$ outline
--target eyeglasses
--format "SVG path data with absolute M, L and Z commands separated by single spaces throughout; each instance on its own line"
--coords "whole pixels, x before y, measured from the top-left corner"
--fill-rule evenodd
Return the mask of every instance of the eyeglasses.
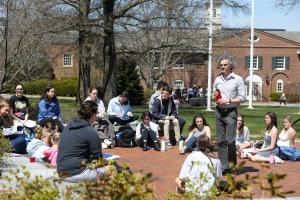
M 24 89 L 20 88 L 15 89 L 18 91 L 22 91 Z

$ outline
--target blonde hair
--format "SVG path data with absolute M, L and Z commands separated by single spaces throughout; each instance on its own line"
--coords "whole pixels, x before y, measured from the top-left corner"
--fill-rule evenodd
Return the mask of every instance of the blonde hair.
M 60 132 L 56 132 L 52 135 L 51 140 L 52 146 L 53 144 L 58 145 L 58 144 L 60 140 L 61 133 Z
M 52 137 L 53 138 L 55 134 L 59 134 L 58 139 L 59 142 L 60 134 L 57 129 L 53 129 L 45 127 L 43 128 L 39 125 L 38 125 L 35 130 L 35 138 L 41 140 L 45 138 L 47 138 L 47 144 L 51 145 L 51 144 L 55 143 L 52 141 Z

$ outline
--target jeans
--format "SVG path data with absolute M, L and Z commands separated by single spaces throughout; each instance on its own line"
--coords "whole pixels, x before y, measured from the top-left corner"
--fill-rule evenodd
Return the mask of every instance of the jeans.
M 186 144 L 186 150 L 188 151 L 192 151 L 197 145 L 198 138 L 194 136 L 193 136 L 189 138 Z
M 147 142 L 147 146 L 153 146 L 153 144 L 156 140 L 157 143 L 157 139 L 156 134 L 153 130 L 149 129 L 146 129 L 142 127 L 141 135 L 140 144 L 140 145 L 142 148 L 145 141 Z

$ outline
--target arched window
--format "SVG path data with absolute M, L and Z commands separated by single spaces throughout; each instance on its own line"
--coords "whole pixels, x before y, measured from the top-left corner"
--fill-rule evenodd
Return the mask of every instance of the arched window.
M 278 79 L 276 83 L 276 86 L 277 92 L 283 92 L 283 80 L 279 79 Z

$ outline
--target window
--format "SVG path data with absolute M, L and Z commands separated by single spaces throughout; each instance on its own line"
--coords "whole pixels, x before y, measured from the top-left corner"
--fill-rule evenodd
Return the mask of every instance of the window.
M 184 81 L 180 80 L 177 80 L 173 81 L 173 88 L 175 89 L 180 88 L 178 89 L 183 89 L 184 87 Z
M 283 92 L 283 82 L 280 78 L 279 81 L 278 79 L 276 85 L 277 91 L 278 92 Z
M 184 63 L 182 62 L 177 62 L 176 64 L 175 62 L 174 69 L 184 69 Z
M 260 38 L 258 36 L 254 35 L 253 38 L 253 42 L 258 42 Z M 249 36 L 248 39 L 249 42 L 251 42 L 251 36 Z
M 263 58 L 260 56 L 253 56 L 253 69 L 256 70 L 262 69 L 263 65 Z M 250 56 L 246 56 L 245 59 L 245 65 L 249 70 L 250 66 Z
M 68 53 L 69 54 L 64 54 L 63 57 L 63 66 L 66 67 L 72 67 L 73 66 L 73 62 L 72 58 L 73 58 L 72 54 Z
M 275 70 L 287 70 L 289 69 L 290 59 L 289 57 L 279 56 L 275 56 L 277 57 L 272 57 L 272 69 Z

